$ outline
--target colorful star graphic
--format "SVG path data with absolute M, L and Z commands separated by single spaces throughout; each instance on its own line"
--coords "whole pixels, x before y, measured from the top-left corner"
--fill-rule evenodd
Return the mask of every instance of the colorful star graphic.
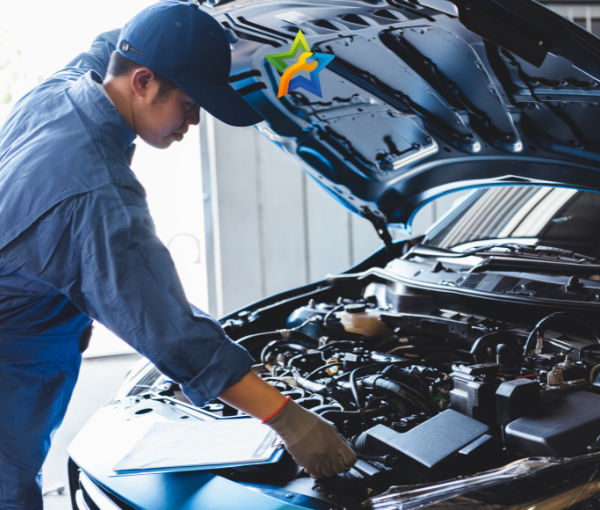
M 279 72 L 284 73 L 280 81 L 278 98 L 298 88 L 302 88 L 322 98 L 321 87 L 319 77 L 319 73 L 333 60 L 334 55 L 318 53 L 312 53 L 304 36 L 300 29 L 289 51 L 285 52 L 266 55 L 266 58 Z M 285 60 L 295 59 L 299 52 L 301 52 L 297 62 L 289 66 L 285 62 Z M 309 72 L 309 78 L 296 74 L 301 71 Z M 306 62 L 309 58 L 312 62 Z

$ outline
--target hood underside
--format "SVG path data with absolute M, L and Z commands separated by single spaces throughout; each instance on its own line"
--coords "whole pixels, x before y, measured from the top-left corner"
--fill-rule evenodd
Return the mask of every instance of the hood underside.
M 205 7 L 225 26 L 234 52 L 230 82 L 267 119 L 257 127 L 299 162 L 314 179 L 353 212 L 400 227 L 407 224 L 416 210 L 430 199 L 455 190 L 492 185 L 531 185 L 564 186 L 590 190 L 600 190 L 600 39 L 531 0 L 482 0 L 360 1 L 297 2 L 242 0 Z M 323 98 L 300 88 L 277 99 L 281 74 L 264 56 L 288 51 L 300 29 L 312 51 L 336 56 L 319 74 Z

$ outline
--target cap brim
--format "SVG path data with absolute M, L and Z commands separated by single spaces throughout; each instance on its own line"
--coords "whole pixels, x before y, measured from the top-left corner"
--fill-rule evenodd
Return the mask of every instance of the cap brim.
M 253 125 L 264 120 L 264 117 L 253 107 L 234 89 L 229 85 L 217 85 L 213 86 L 184 82 L 176 82 L 178 86 L 196 102 L 202 108 L 219 120 L 229 125 L 238 127 L 249 126 Z

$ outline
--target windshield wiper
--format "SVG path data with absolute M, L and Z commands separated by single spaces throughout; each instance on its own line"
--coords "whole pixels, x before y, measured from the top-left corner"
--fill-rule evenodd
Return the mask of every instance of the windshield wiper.
M 408 252 L 406 257 L 414 255 L 428 256 L 450 258 L 461 258 L 473 255 L 496 257 L 509 257 L 530 260 L 534 261 L 539 260 L 544 260 L 566 262 L 576 265 L 581 264 L 597 264 L 600 262 L 596 258 L 565 249 L 539 245 L 535 246 L 517 243 L 494 243 L 492 244 L 480 246 L 460 252 L 438 247 L 423 245 L 418 245 Z M 493 252 L 493 248 L 505 248 L 510 251 L 506 253 Z
M 563 259 L 554 259 L 527 257 L 524 255 L 498 255 L 494 254 L 484 260 L 479 264 L 470 269 L 470 272 L 497 271 L 531 271 L 568 276 L 572 276 L 577 275 L 582 276 L 596 274 L 600 274 L 600 264 L 594 264 L 590 262 L 583 263 L 566 261 Z
M 507 248 L 511 254 L 502 254 L 510 256 L 514 254 L 521 255 L 532 255 L 538 258 L 546 257 L 556 260 L 561 260 L 568 259 L 574 261 L 574 263 L 584 263 L 597 264 L 599 259 L 569 250 L 553 247 L 541 245 L 531 245 L 516 243 L 495 243 L 489 245 L 477 247 L 472 249 L 461 252 L 461 256 L 466 256 L 488 252 L 494 248 Z M 497 253 L 490 252 L 490 255 L 496 256 Z

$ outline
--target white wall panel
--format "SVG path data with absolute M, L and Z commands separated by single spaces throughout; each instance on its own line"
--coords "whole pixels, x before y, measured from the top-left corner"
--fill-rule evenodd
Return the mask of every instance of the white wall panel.
M 323 279 L 325 275 L 344 271 L 366 258 L 383 244 L 367 220 L 349 212 L 297 166 L 277 147 L 252 128 L 232 128 L 212 119 L 203 118 L 201 137 L 203 174 L 206 262 L 210 314 L 217 315 L 225 314 L 265 296 Z M 423 231 L 442 213 L 435 205 L 428 205 L 416 221 L 415 232 Z M 209 128 L 212 122 L 214 126 L 212 136 Z
M 263 287 L 262 283 L 261 258 L 260 221 L 258 197 L 259 183 L 257 167 L 258 153 L 254 130 L 250 128 L 232 128 L 215 120 L 215 150 L 220 247 L 223 311 L 231 310 L 242 306 L 261 297 Z
M 310 177 L 306 176 L 308 219 L 308 249 L 310 265 L 309 281 L 321 280 L 327 273 L 341 272 L 351 266 L 350 251 L 349 220 L 347 211 Z
M 282 150 L 257 132 L 254 132 L 258 154 L 259 206 L 261 225 L 262 251 L 261 249 L 262 264 L 261 268 L 262 276 L 261 291 L 262 295 L 269 295 L 302 285 L 308 281 L 305 205 L 305 190 L 303 184 L 303 174 Z

